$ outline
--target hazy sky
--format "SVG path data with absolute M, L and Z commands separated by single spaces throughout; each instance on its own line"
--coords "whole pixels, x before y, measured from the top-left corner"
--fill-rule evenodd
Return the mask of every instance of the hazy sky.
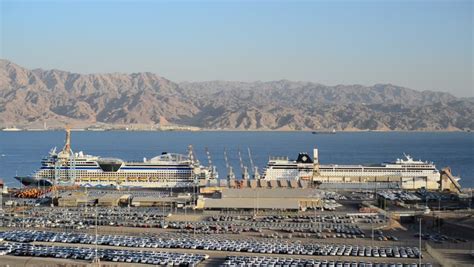
M 250 1 L 176 2 L 154 1 L 137 2 L 117 1 L 57 1 L 51 2 L 1 0 L 1 57 L 29 68 L 54 68 L 83 73 L 102 72 L 133 72 L 150 71 L 175 81 L 232 80 L 250 81 L 283 79 L 312 81 L 327 84 L 360 84 L 391 83 L 421 90 L 448 91 L 458 96 L 474 96 L 473 16 L 474 10 L 473 1 L 314 1 L 299 2 L 263 1 L 256 3 Z

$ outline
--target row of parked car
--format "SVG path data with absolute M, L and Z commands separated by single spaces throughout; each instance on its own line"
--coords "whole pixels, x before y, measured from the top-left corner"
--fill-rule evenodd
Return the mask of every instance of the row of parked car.
M 111 249 L 97 249 L 97 255 L 94 248 L 67 247 L 55 246 L 34 245 L 26 243 L 12 243 L 9 242 L 0 244 L 0 254 L 7 255 L 19 256 L 42 257 L 85 260 L 90 261 L 98 257 L 101 261 L 122 262 L 141 264 L 149 264 L 167 266 L 196 266 L 208 258 L 208 255 L 193 254 L 185 253 L 158 252 L 152 251 L 125 250 Z
M 371 257 L 380 257 L 387 258 L 385 257 L 406 258 L 415 258 L 424 257 L 420 251 L 417 247 L 397 247 L 399 246 L 391 247 L 380 247 L 362 246 L 340 245 L 329 245 L 321 249 L 321 255 L 340 256 L 348 256 Z
M 366 223 L 384 223 L 386 218 L 383 218 L 378 215 L 366 214 L 368 215 L 358 215 L 336 214 L 306 214 L 304 215 L 300 214 L 298 215 L 272 215 L 256 217 L 252 216 L 246 216 L 240 215 L 236 216 L 228 215 L 216 215 L 209 217 L 208 221 L 242 221 L 265 222 L 283 222 L 287 221 L 296 222 L 306 222 L 331 223 L 348 224 L 361 222 Z
M 251 266 L 260 267 L 260 266 L 273 267 L 343 267 L 432 267 L 432 263 L 423 263 L 419 266 L 419 263 L 386 263 L 368 262 L 332 261 L 311 259 L 285 258 L 276 258 L 261 256 L 262 257 L 234 256 L 228 256 L 222 266 L 230 266 L 234 267 L 241 266 Z
M 392 201 L 396 200 L 411 201 L 420 201 L 421 199 L 420 197 L 413 193 L 401 190 L 395 190 L 391 189 L 393 190 L 382 190 L 377 192 L 378 195 L 386 199 L 392 200 Z
M 422 234 L 422 239 L 434 242 L 435 243 L 441 244 L 445 242 L 459 243 L 462 242 L 468 242 L 468 240 L 467 239 L 453 236 L 448 236 L 437 233 L 425 233 L 427 234 Z M 418 233 L 414 236 L 419 238 L 419 234 Z
M 255 253 L 272 254 L 320 255 L 325 256 L 345 255 L 371 257 L 391 257 L 414 258 L 420 256 L 420 251 L 415 247 L 381 247 L 359 246 L 348 246 L 341 244 L 326 244 L 306 243 L 275 240 L 264 240 L 251 238 L 243 239 L 231 239 L 213 236 L 204 236 L 196 237 L 192 235 L 183 235 L 181 234 L 157 236 L 132 236 L 110 235 L 101 235 L 97 236 L 83 233 L 61 232 L 50 232 L 42 231 L 26 230 L 24 231 L 14 231 L 0 232 L 0 239 L 15 242 L 32 242 L 37 241 L 48 242 L 95 244 L 122 247 L 141 247 L 194 249 L 224 251 L 249 252 Z
M 280 222 L 255 221 L 201 221 L 197 222 L 187 221 L 176 221 L 174 222 L 167 222 L 165 227 L 173 229 L 189 229 L 201 231 L 204 233 L 225 233 L 260 232 L 264 229 L 270 229 L 274 231 L 278 231 L 290 233 L 339 233 L 363 238 L 365 235 L 364 231 L 356 224 L 323 223 L 299 222 L 284 221 Z
M 27 212 L 19 214 L 9 213 L 5 214 L 2 221 L 4 226 L 11 227 L 17 227 L 21 226 L 43 228 L 73 228 L 77 229 L 92 228 L 96 222 L 96 212 L 97 214 L 97 225 L 137 227 L 153 227 L 162 228 L 166 224 L 164 219 L 170 215 L 166 212 L 148 208 L 135 208 L 129 209 L 125 208 L 109 207 L 89 208 L 87 210 L 84 208 L 34 207 Z

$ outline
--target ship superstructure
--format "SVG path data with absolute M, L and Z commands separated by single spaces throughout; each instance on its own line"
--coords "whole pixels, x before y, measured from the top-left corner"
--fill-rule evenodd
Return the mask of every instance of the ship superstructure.
M 428 162 L 414 159 L 406 154 L 404 159 L 397 159 L 396 161 L 370 165 L 350 165 L 328 164 L 319 164 L 318 150 L 314 149 L 312 159 L 308 153 L 299 153 L 297 160 L 291 160 L 286 157 L 271 157 L 265 170 L 263 179 L 268 180 L 305 180 L 323 184 L 338 184 L 342 185 L 347 184 L 377 184 L 382 185 L 392 184 L 404 189 L 416 189 L 420 188 L 435 189 L 439 187 L 440 174 L 433 162 Z
M 82 152 L 74 152 L 71 150 L 70 131 L 66 130 L 66 143 L 64 147 L 60 152 L 56 152 L 55 148 L 50 151 L 48 156 L 42 159 L 40 169 L 30 176 L 24 177 L 14 177 L 26 185 L 71 185 L 90 186 L 94 187 L 101 186 L 156 188 L 191 187 L 197 184 L 203 179 L 212 179 L 217 175 L 213 166 L 201 166 L 195 156 L 190 145 L 188 149 L 188 155 L 164 152 L 160 155 L 152 158 L 148 160 L 144 158 L 143 161 L 126 161 L 116 158 L 103 158 L 98 156 L 88 155 Z

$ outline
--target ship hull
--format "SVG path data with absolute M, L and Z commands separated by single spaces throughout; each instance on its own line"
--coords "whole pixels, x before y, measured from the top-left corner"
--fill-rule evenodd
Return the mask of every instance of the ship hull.
M 24 185 L 27 186 L 52 186 L 52 184 L 49 180 L 43 179 L 38 179 L 34 177 L 26 176 L 16 176 L 14 178 Z
M 73 184 L 83 187 L 95 187 L 99 188 L 112 187 L 114 188 L 119 187 L 139 188 L 150 189 L 156 189 L 179 188 L 191 188 L 197 185 L 191 182 L 134 182 L 117 184 L 115 183 L 89 182 L 77 182 Z M 28 186 L 52 186 L 53 182 L 46 179 L 39 179 L 34 177 L 28 176 L 18 176 L 14 178 L 23 184 L 23 185 Z M 73 185 L 72 183 L 68 185 Z
M 140 189 L 138 188 L 149 189 L 155 189 L 178 188 L 191 188 L 196 185 L 192 183 L 188 183 L 164 182 L 162 183 L 144 182 L 124 183 L 120 184 L 116 184 L 112 183 L 109 184 L 105 183 L 91 182 L 87 182 L 85 183 L 77 183 L 78 186 L 85 187 L 116 187 L 135 188 Z

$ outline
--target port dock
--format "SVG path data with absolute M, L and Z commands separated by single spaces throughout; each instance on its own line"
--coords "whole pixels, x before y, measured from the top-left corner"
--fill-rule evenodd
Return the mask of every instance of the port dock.
M 309 266 L 321 266 L 353 264 L 358 267 L 384 265 L 419 266 L 421 257 L 421 266 L 469 266 L 471 259 L 468 252 L 474 241 L 471 224 L 473 216 L 471 191 L 465 188 L 461 194 L 445 191 L 410 191 L 399 189 L 332 190 L 315 188 L 305 181 L 254 181 L 230 180 L 202 184 L 193 191 L 115 189 L 111 188 L 59 188 L 53 191 L 47 190 L 37 198 L 25 198 L 21 191 L 10 190 L 3 195 L 0 251 L 6 251 L 6 255 L 0 257 L 1 261 L 13 264 L 26 264 L 20 255 L 33 256 L 27 265 L 43 264 L 47 258 L 49 266 L 68 264 L 87 265 L 93 261 L 96 237 L 103 241 L 97 246 L 102 264 L 114 264 L 118 266 L 139 265 L 160 265 L 160 259 L 173 262 L 172 258 L 184 259 L 189 254 L 198 266 L 230 266 L 242 264 L 265 264 L 275 262 L 299 262 Z M 61 259 L 40 252 L 64 255 Z M 159 257 L 152 253 L 161 253 Z

